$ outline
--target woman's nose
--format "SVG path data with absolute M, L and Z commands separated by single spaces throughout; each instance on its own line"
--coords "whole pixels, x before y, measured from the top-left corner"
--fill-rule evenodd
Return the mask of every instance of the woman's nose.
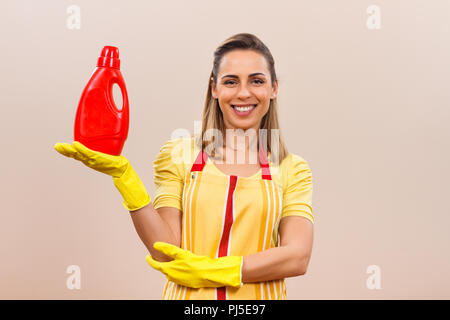
M 241 85 L 239 90 L 238 93 L 238 97 L 243 98 L 251 96 L 251 93 L 247 86 L 248 85 Z

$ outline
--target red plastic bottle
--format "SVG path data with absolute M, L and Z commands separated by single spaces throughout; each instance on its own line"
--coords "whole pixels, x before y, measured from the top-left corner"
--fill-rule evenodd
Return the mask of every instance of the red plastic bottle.
M 74 130 L 74 140 L 79 142 L 93 150 L 112 155 L 120 155 L 128 135 L 129 123 L 129 109 L 128 98 L 125 83 L 120 70 L 119 51 L 117 47 L 109 46 L 105 46 L 102 51 L 97 63 L 97 67 L 94 71 L 81 96 L 76 114 Z M 120 111 L 115 105 L 112 92 L 112 88 L 115 83 L 120 87 L 123 99 L 122 109 Z

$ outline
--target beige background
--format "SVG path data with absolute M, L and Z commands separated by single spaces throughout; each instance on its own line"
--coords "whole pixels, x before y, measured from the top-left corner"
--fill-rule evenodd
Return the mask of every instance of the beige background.
M 289 151 L 305 158 L 312 168 L 314 185 L 313 207 L 316 219 L 314 248 L 308 272 L 305 276 L 287 279 L 288 299 L 450 299 L 450 256 L 449 149 L 450 4 L 449 0 L 419 1 L 243 1 L 239 0 L 221 1 L 55 1 L 2 0 L 0 24 L 2 39 L 0 54 L 2 69 L 0 80 L 2 105 L 0 119 L 1 150 L 0 299 L 161 299 L 164 276 L 145 263 L 146 249 L 138 237 L 111 179 L 57 153 L 52 146 L 57 142 L 72 142 L 74 116 L 81 92 L 94 69 L 98 55 L 104 45 L 118 46 L 131 106 L 129 137 L 123 152 L 133 165 L 151 194 L 153 190 L 152 163 L 162 145 L 178 127 L 193 131 L 194 121 L 200 120 L 214 49 L 226 38 L 238 32 L 253 32 L 270 48 L 275 58 L 280 87 L 279 99 L 282 128 Z M 377 4 L 381 11 L 381 30 L 369 30 L 366 25 L 368 6 Z M 79 265 L 81 272 L 81 290 L 69 290 L 66 285 L 69 265 Z M 381 271 L 381 290 L 370 290 L 366 285 L 369 265 L 378 265 Z M 67 29 L 67 8 L 74 4 L 81 8 L 81 29 Z

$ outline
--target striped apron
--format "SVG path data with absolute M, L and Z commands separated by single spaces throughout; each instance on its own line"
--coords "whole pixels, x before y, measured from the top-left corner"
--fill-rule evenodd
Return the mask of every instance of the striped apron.
M 217 168 L 204 151 L 200 150 L 191 169 L 186 175 L 183 192 L 182 243 L 182 248 L 195 254 L 215 258 L 232 255 L 246 256 L 275 247 L 280 243 L 276 238 L 282 207 L 281 198 L 282 190 L 273 182 L 266 151 L 260 146 L 259 154 L 261 167 L 258 175 L 250 177 L 241 177 L 234 175 L 226 175 Z M 183 286 L 167 280 L 164 287 L 163 299 L 200 300 L 257 300 L 286 299 L 286 287 L 284 279 L 270 281 L 246 283 L 240 288 L 227 287 L 213 288 L 200 288 L 196 289 Z M 205 165 L 211 167 L 204 171 Z

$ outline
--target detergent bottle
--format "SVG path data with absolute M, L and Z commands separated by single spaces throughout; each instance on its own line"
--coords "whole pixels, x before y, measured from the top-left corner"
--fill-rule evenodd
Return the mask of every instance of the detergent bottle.
M 79 142 L 93 150 L 117 156 L 121 154 L 126 138 L 127 140 L 129 125 L 129 109 L 128 98 L 125 83 L 122 75 L 120 71 L 119 51 L 117 47 L 109 46 L 105 46 L 97 62 L 97 66 L 82 93 L 78 106 L 75 119 L 74 132 L 74 140 Z M 115 104 L 112 92 L 114 83 L 120 87 L 123 100 L 122 107 L 120 111 Z

